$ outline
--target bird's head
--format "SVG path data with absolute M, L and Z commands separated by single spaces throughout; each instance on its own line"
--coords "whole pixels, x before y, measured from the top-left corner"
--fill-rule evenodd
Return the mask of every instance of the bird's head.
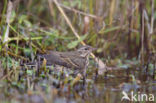
M 89 56 L 92 51 L 96 50 L 97 49 L 90 46 L 86 45 L 84 46 L 83 46 L 77 50 L 79 52 L 82 57 L 86 57 Z

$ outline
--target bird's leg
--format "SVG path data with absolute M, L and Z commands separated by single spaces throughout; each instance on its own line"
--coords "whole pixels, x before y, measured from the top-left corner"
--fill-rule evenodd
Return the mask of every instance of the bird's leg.
M 40 67 L 41 61 L 41 57 L 39 57 L 41 56 L 37 57 L 37 76 L 41 75 L 40 74 Z
M 89 64 L 89 58 L 87 56 L 86 61 L 83 73 L 83 84 L 87 83 L 86 82 L 86 78 L 87 76 L 86 72 Z
M 85 85 L 86 81 L 86 70 L 84 70 L 83 75 L 83 85 Z
M 86 81 L 87 73 L 86 75 L 86 71 L 88 66 L 86 63 L 83 73 L 83 85 L 85 85 Z

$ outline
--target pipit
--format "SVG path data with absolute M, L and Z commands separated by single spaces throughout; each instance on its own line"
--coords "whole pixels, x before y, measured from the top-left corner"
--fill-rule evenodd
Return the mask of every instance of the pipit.
M 86 70 L 89 64 L 89 56 L 92 51 L 96 49 L 90 46 L 86 45 L 87 46 L 84 46 L 75 51 L 65 52 L 50 51 L 46 54 L 39 55 L 40 58 L 42 58 L 46 59 L 47 63 L 47 65 L 50 65 L 55 64 L 63 66 L 68 68 L 72 68 L 81 72 L 82 74 L 82 72 L 86 72 Z

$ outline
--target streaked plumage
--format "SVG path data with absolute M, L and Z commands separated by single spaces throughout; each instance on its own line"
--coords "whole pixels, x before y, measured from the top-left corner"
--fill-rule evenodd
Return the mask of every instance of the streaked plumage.
M 45 58 L 47 61 L 47 65 L 50 65 L 55 64 L 63 66 L 69 68 L 79 69 L 82 70 L 86 68 L 86 65 L 87 67 L 89 63 L 88 58 L 89 54 L 95 49 L 90 46 L 84 46 L 79 49 L 75 51 L 65 52 L 50 51 L 46 54 L 40 55 L 41 58 Z

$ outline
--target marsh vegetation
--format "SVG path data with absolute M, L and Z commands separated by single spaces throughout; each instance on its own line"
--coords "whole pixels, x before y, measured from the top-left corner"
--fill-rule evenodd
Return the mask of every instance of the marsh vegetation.
M 121 101 L 123 95 L 123 91 L 130 95 L 131 95 L 132 90 L 134 94 L 138 94 L 137 97 L 142 94 L 152 94 L 156 97 L 156 19 L 156 0 L 1 0 L 0 3 L 0 103 L 77 103 L 111 103 L 130 102 L 126 100 Z M 38 54 L 46 53 L 48 50 L 63 52 L 73 51 L 85 44 L 97 48 L 90 57 L 89 61 L 90 63 L 86 72 L 87 76 L 85 79 L 85 86 L 82 77 L 78 74 L 74 74 L 74 70 L 55 65 L 47 66 L 45 59 L 41 66 L 28 66 L 27 63 L 34 62 L 38 63 Z M 145 98 L 142 102 L 146 102 Z

